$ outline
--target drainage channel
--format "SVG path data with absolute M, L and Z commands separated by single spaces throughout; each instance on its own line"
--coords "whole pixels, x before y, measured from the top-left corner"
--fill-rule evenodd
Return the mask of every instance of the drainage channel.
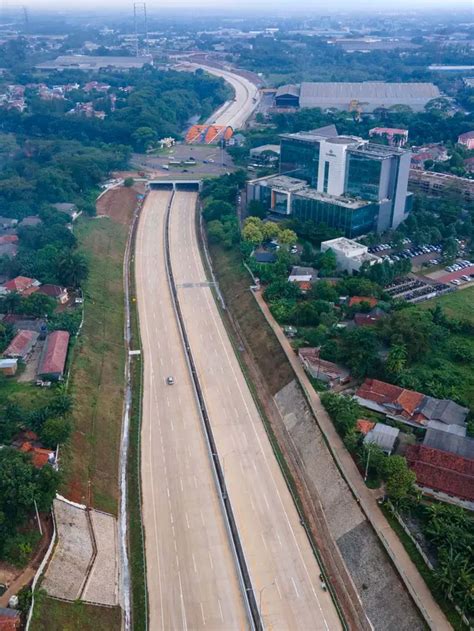
M 223 508 L 226 524 L 237 565 L 242 590 L 252 631 L 264 631 L 264 626 L 260 614 L 240 538 L 234 516 L 230 500 L 227 493 L 223 471 L 218 454 L 207 410 L 190 346 L 179 301 L 171 264 L 169 230 L 171 209 L 175 194 L 174 190 L 167 205 L 165 220 L 165 230 L 164 239 L 166 270 L 172 297 L 172 300 L 190 371 L 212 461 L 214 474 L 219 491 L 221 503 Z

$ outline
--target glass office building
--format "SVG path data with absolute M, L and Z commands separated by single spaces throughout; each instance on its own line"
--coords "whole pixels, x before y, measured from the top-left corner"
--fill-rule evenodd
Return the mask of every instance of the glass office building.
M 281 138 L 280 169 L 280 174 L 285 175 L 303 180 L 313 187 L 317 187 L 317 181 L 319 162 L 320 144 L 318 140 L 314 139 L 308 141 L 303 138 L 293 138 L 289 136 Z
M 407 191 L 411 153 L 404 149 L 371 143 L 358 137 L 338 136 L 336 128 L 332 125 L 315 131 L 281 135 L 280 175 L 248 182 L 248 200 L 257 199 L 263 202 L 270 212 L 294 216 L 304 221 L 309 220 L 319 223 L 324 223 L 341 231 L 348 238 L 357 237 L 372 231 L 382 232 L 398 226 L 411 209 L 411 198 Z

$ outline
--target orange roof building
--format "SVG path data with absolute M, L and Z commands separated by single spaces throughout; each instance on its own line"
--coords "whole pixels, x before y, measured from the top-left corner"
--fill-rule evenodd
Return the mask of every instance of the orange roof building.
M 360 296 L 354 296 L 349 299 L 349 307 L 354 307 L 352 306 L 358 305 L 362 303 L 368 303 L 372 308 L 376 306 L 378 302 L 376 298 L 372 297 Z
M 366 419 L 358 419 L 356 425 L 356 430 L 365 435 L 367 435 L 369 431 L 373 429 L 375 427 L 376 423 L 368 420 Z

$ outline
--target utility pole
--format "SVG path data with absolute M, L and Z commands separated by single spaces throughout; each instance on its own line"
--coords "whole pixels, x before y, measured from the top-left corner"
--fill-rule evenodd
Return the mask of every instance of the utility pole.
M 145 54 L 148 54 L 148 38 L 147 17 L 146 2 L 134 2 L 134 20 L 135 42 L 135 51 L 136 57 L 139 57 L 139 34 L 140 30 L 139 21 L 141 17 L 143 24 L 144 44 L 144 50 Z

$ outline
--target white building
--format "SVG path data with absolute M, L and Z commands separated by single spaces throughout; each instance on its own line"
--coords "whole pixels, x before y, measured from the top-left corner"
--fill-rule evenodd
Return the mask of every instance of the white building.
M 367 247 L 353 240 L 343 237 L 321 242 L 321 253 L 330 249 L 335 253 L 338 270 L 346 271 L 350 274 L 358 271 L 364 263 L 374 264 L 381 261 L 379 258 L 369 253 Z

